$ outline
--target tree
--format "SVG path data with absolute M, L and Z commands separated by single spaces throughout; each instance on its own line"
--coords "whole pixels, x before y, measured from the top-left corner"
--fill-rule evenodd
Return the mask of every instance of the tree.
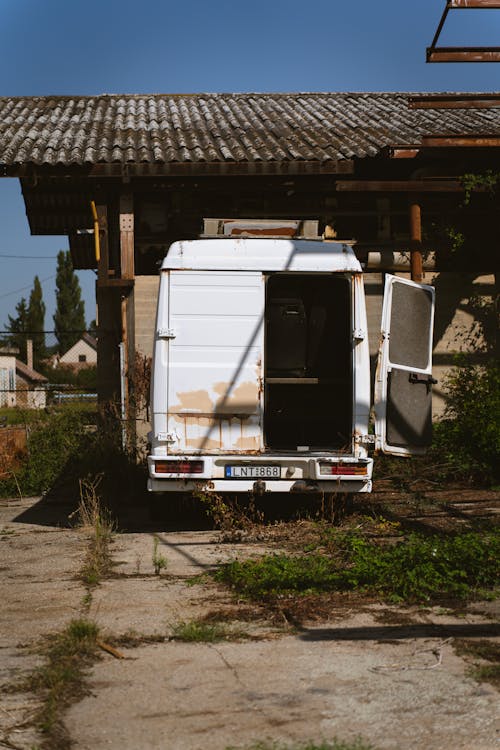
M 8 316 L 8 322 L 5 329 L 10 333 L 4 340 L 8 345 L 19 349 L 21 359 L 26 360 L 26 332 L 28 329 L 28 309 L 25 298 L 22 298 L 16 306 L 17 317 Z
M 53 317 L 55 330 L 61 352 L 65 352 L 77 342 L 85 328 L 84 303 L 81 299 L 81 290 L 79 282 L 73 268 L 69 251 L 59 251 L 57 258 L 56 291 L 56 311 Z
M 44 332 L 46 307 L 43 301 L 41 285 L 38 276 L 35 276 L 33 288 L 30 295 L 27 313 L 27 322 L 28 338 L 33 339 L 33 352 L 35 365 L 45 356 L 45 337 Z

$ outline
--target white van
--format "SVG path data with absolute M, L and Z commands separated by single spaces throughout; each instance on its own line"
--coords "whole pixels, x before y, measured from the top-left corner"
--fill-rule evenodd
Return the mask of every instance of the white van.
M 291 239 L 222 238 L 175 242 L 162 263 L 153 360 L 151 445 L 148 488 L 152 493 L 198 490 L 220 492 L 370 492 L 373 462 L 368 448 L 398 455 L 421 454 L 431 440 L 431 361 L 434 306 L 434 288 L 386 275 L 380 351 L 375 387 L 375 434 L 370 434 L 370 368 L 363 272 L 350 243 Z

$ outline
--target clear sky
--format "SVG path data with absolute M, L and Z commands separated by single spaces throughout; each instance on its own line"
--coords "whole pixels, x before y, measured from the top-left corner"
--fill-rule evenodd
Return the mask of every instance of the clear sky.
M 425 64 L 425 50 L 432 40 L 446 0 L 251 0 L 66 0 L 0 0 L 0 96 L 67 94 L 138 93 L 346 91 L 500 91 L 500 64 Z M 68 247 L 66 237 L 30 237 L 18 180 L 0 179 L 0 331 L 22 296 L 28 297 L 35 273 L 40 278 L 47 307 L 46 329 L 53 329 L 56 252 Z M 450 12 L 439 44 L 500 45 L 500 10 L 458 10 Z M 79 273 L 86 303 L 87 323 L 95 316 L 93 271 Z

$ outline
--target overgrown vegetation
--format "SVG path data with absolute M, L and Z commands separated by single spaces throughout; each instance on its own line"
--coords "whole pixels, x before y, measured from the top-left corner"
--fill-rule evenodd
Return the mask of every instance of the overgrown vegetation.
M 121 505 L 127 498 L 140 495 L 145 489 L 146 482 L 144 466 L 138 462 L 135 452 L 128 452 L 122 445 L 121 426 L 113 408 L 97 413 L 95 405 L 83 404 L 66 404 L 46 411 L 32 410 L 8 412 L 9 423 L 26 423 L 28 435 L 28 453 L 17 471 L 0 477 L 0 497 L 29 496 L 49 493 L 63 493 L 66 498 L 79 499 L 79 480 L 102 473 L 101 490 L 108 503 L 120 500 Z
M 64 631 L 50 639 L 41 651 L 46 660 L 28 679 L 28 688 L 38 694 L 43 701 L 36 717 L 36 722 L 44 738 L 43 747 L 52 750 L 64 750 L 70 747 L 71 743 L 61 719 L 62 713 L 69 704 L 79 699 L 85 693 L 84 680 L 86 671 L 96 656 L 98 630 L 96 624 L 86 619 L 77 619 L 71 621 Z
M 484 483 L 496 482 L 500 480 L 500 365 L 494 360 L 482 366 L 465 365 L 452 371 L 446 382 L 446 390 L 448 398 L 444 419 L 436 426 L 433 450 L 433 456 L 440 457 L 443 462 L 455 468 L 459 477 L 467 476 L 479 479 Z
M 391 542 L 365 538 L 360 531 L 343 531 L 331 529 L 327 551 L 311 551 L 307 554 L 275 554 L 241 562 L 237 560 L 223 566 L 214 574 L 216 579 L 231 586 L 239 594 L 254 599 L 275 599 L 285 594 L 305 594 L 340 591 L 356 591 L 381 596 L 391 601 L 426 602 L 446 597 L 461 598 L 473 597 L 497 585 L 500 571 L 500 533 L 497 529 L 486 533 L 470 532 L 447 537 L 435 535 L 426 537 L 415 533 Z
M 114 528 L 114 524 L 109 510 L 104 508 L 97 491 L 103 475 L 99 475 L 93 479 L 80 480 L 80 503 L 75 514 L 83 531 L 87 533 L 89 538 L 86 556 L 81 572 L 82 581 L 90 588 L 97 585 L 101 579 L 109 570 L 111 566 L 111 557 L 109 548 Z
M 89 428 L 95 420 L 95 413 L 87 406 L 56 409 L 50 412 L 32 410 L 28 417 L 28 453 L 15 477 L 12 472 L 8 476 L 0 478 L 0 496 L 16 496 L 19 491 L 25 496 L 41 494 L 49 490 L 59 476 L 67 479 L 71 475 L 76 480 L 74 469 L 71 465 L 72 460 L 85 454 L 94 438 Z

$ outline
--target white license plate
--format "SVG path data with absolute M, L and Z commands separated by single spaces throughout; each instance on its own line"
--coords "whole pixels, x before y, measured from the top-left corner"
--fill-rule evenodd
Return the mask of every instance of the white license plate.
M 252 465 L 225 465 L 225 478 L 249 478 L 253 479 L 268 478 L 279 479 L 281 474 L 279 466 L 274 466 L 268 465 L 264 466 Z

